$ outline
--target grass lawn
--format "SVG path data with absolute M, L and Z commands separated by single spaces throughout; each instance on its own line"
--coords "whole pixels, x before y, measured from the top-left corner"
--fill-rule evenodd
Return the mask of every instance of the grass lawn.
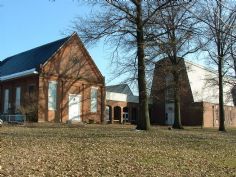
M 139 177 L 146 176 L 155 177 L 160 176 L 167 177 L 182 176 L 180 177 L 215 176 L 224 177 L 229 176 L 236 177 L 236 129 L 229 130 L 227 133 L 221 133 L 214 129 L 187 128 L 181 131 L 175 130 L 168 130 L 167 127 L 155 127 L 149 132 L 139 131 L 135 131 L 135 127 L 131 125 L 80 125 L 69 127 L 67 125 L 53 124 L 36 124 L 29 126 L 6 126 L 0 127 L 0 176 L 15 176 L 19 177 L 30 176 L 46 176 L 50 177 L 63 176 L 68 176 L 87 177 L 92 176 L 96 177 L 117 176 L 135 176 Z

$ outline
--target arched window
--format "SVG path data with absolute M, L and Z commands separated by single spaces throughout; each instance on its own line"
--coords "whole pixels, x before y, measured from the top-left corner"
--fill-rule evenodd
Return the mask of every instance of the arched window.
M 173 74 L 169 73 L 166 77 L 165 79 L 166 81 L 166 86 L 170 86 L 174 84 L 173 83 L 174 79 Z
M 112 107 L 108 105 L 106 106 L 105 119 L 106 122 L 111 122 L 112 118 Z
M 165 96 L 166 103 L 167 102 L 173 102 L 174 100 L 174 85 L 173 87 L 174 80 L 173 73 L 172 75 L 171 73 L 167 75 L 165 79 L 166 83 Z
M 121 119 L 121 107 L 117 106 L 115 107 L 114 108 L 114 121 L 120 121 Z
M 123 110 L 123 121 L 128 122 L 129 120 L 129 115 L 128 111 L 129 113 L 128 107 L 124 107 Z

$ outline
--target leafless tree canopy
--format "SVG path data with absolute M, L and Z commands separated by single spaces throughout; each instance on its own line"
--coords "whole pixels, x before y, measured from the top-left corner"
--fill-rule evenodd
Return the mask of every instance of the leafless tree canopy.
M 199 50 L 200 46 L 200 38 L 202 34 L 202 31 L 199 24 L 200 20 L 194 17 L 190 12 L 199 13 L 196 7 L 196 1 L 187 2 L 187 1 L 180 2 L 182 3 L 176 2 L 172 2 L 170 6 L 166 8 L 159 11 L 153 19 L 148 29 L 149 33 L 148 44 L 148 53 L 152 59 L 157 57 L 157 59 L 161 58 L 165 58 L 167 57 L 172 60 L 173 57 L 177 57 L 177 61 L 172 61 L 177 63 L 188 54 L 194 53 Z M 191 12 L 189 11 L 191 8 Z
M 220 0 L 209 1 L 205 1 L 200 4 L 204 9 L 205 12 L 203 17 L 201 17 L 203 22 L 206 24 L 204 25 L 205 31 L 205 39 L 208 45 L 202 49 L 207 52 L 209 56 L 215 65 L 219 65 L 219 61 L 223 60 L 223 75 L 229 74 L 229 70 L 233 68 L 233 62 L 234 64 L 233 58 L 235 57 L 236 29 L 236 5 L 233 1 L 227 0 L 222 1 Z
M 178 86 L 180 73 L 178 65 L 183 58 L 200 50 L 207 52 L 212 61 L 218 66 L 219 80 L 219 85 L 222 85 L 222 77 L 236 69 L 235 50 L 235 45 L 236 35 L 235 31 L 236 13 L 236 4 L 229 0 L 210 0 L 174 1 L 170 0 L 162 1 L 144 1 L 140 0 L 114 1 L 105 1 L 87 2 L 94 7 L 95 13 L 83 18 L 79 17 L 74 21 L 74 28 L 86 44 L 93 44 L 102 39 L 104 40 L 106 45 L 113 49 L 111 62 L 115 69 L 116 75 L 126 74 L 128 81 L 139 80 L 141 72 L 143 77 L 151 76 L 153 72 L 155 62 L 161 58 L 168 58 L 171 62 L 173 66 L 172 74 L 174 74 L 176 107 L 178 107 L 179 102 L 178 93 Z M 146 86 L 141 89 L 139 84 L 139 94 L 146 90 Z M 147 85 L 146 81 L 142 79 L 142 84 Z M 176 116 L 180 112 L 176 110 Z
M 133 79 L 138 81 L 139 95 L 139 121 L 137 128 L 144 129 L 149 129 L 150 122 L 149 120 L 148 107 L 146 83 L 146 65 L 145 58 L 147 31 L 145 30 L 146 26 L 150 25 L 150 22 L 162 8 L 166 8 L 170 4 L 171 0 L 163 1 L 144 1 L 140 0 L 118 1 L 112 1 L 108 0 L 106 1 L 101 1 L 94 3 L 90 2 L 91 5 L 98 6 L 97 12 L 86 18 L 78 18 L 75 24 L 75 28 L 86 43 L 92 43 L 102 39 L 109 45 L 112 46 L 113 50 L 112 63 L 116 63 L 116 70 L 118 75 L 126 73 L 129 73 L 129 79 Z
M 101 39 L 103 39 L 106 45 L 110 47 L 113 50 L 111 58 L 111 63 L 114 70 L 114 77 L 122 75 L 126 76 L 125 82 L 129 81 L 132 82 L 137 79 L 137 49 L 136 47 L 137 37 L 136 16 L 137 18 L 136 3 L 142 3 L 142 26 L 145 28 L 150 25 L 153 20 L 156 16 L 160 9 L 167 7 L 169 5 L 169 1 L 140 1 L 131 0 L 127 1 L 99 1 L 95 3 L 89 2 L 90 5 L 94 6 L 97 12 L 83 18 L 79 17 L 75 20 L 74 30 L 78 31 L 79 35 L 87 45 L 93 44 L 97 42 Z M 144 42 L 148 41 L 150 37 L 149 31 L 144 31 Z
M 207 52 L 210 60 L 217 68 L 218 72 L 218 76 L 219 96 L 220 118 L 220 124 L 219 131 L 225 131 L 224 122 L 224 103 L 223 99 L 224 95 L 223 96 L 224 91 L 223 87 L 224 79 L 225 75 L 233 74 L 232 70 L 235 69 L 235 46 L 236 38 L 235 34 L 236 26 L 236 2 L 228 0 L 208 0 L 204 1 L 200 1 L 199 6 L 203 8 L 205 13 L 201 16 L 196 15 L 198 19 L 202 20 L 205 33 L 205 42 L 208 44 L 202 50 Z

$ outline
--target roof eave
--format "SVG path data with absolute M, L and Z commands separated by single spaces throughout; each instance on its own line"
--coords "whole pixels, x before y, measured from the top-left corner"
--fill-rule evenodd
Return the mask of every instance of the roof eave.
M 12 74 L 0 77 L 0 81 L 4 81 L 8 80 L 15 79 L 31 75 L 36 75 L 38 74 L 38 70 L 37 72 L 36 68 L 31 69 L 27 70 L 20 72 L 19 72 Z

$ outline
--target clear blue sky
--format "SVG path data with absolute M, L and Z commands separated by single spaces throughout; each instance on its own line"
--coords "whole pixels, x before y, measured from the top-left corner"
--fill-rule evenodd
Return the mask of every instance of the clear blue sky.
M 0 42 L 0 60 L 3 60 L 5 58 L 30 49 L 61 38 L 65 37 L 65 31 L 69 36 L 68 30 L 72 24 L 72 22 L 76 17 L 85 15 L 90 13 L 90 9 L 84 5 L 83 6 L 82 0 L 78 4 L 77 0 L 57 0 L 54 2 L 47 0 L 0 0 Z M 88 49 L 90 54 L 94 60 L 100 70 L 107 80 L 110 78 L 109 72 L 109 54 L 103 50 L 103 44 L 101 43 L 96 46 Z M 107 84 L 113 84 L 118 83 L 117 79 Z
M 68 29 L 73 25 L 72 21 L 76 18 L 74 17 L 83 16 L 90 13 L 91 9 L 88 7 L 86 7 L 82 0 L 57 0 L 53 2 L 49 0 L 0 0 L 0 60 L 6 59 L 5 58 L 30 49 L 56 40 L 65 37 L 65 32 L 69 36 Z M 109 57 L 110 56 L 109 51 L 104 49 L 103 43 L 99 43 L 98 45 L 87 49 L 92 57 L 100 70 L 105 77 L 107 85 L 117 84 L 121 82 L 120 78 L 114 79 L 111 81 L 112 77 L 110 73 L 111 71 Z

